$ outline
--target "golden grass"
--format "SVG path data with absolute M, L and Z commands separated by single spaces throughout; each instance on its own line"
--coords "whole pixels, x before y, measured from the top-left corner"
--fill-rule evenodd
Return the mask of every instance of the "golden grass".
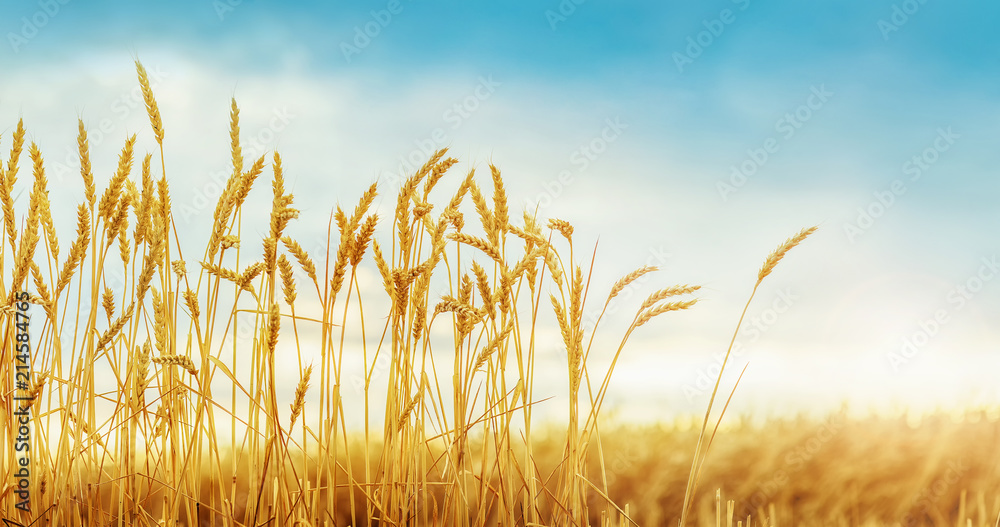
M 660 315 L 693 307 L 698 286 L 678 285 L 654 291 L 640 306 L 613 348 L 593 347 L 602 316 L 621 290 L 656 268 L 640 267 L 611 286 L 594 328 L 583 327 L 596 251 L 588 263 L 574 249 L 574 226 L 562 219 L 541 220 L 525 213 L 520 225 L 512 224 L 501 170 L 490 164 L 491 199 L 486 197 L 470 170 L 437 215 L 434 202 L 456 160 L 439 151 L 402 184 L 386 229 L 372 207 L 381 189 L 373 183 L 349 215 L 338 206 L 330 218 L 326 247 L 311 254 L 285 231 L 299 214 L 285 185 L 281 155 L 261 156 L 245 170 L 236 100 L 230 106 L 231 175 L 215 207 L 210 236 L 196 271 L 188 271 L 173 220 L 161 114 L 143 66 L 136 62 L 137 75 L 161 162 L 155 168 L 152 153 L 144 154 L 139 173 L 133 174 L 137 135 L 126 139 L 116 167 L 98 201 L 84 122 L 79 122 L 78 146 L 84 190 L 73 244 L 62 260 L 49 207 L 43 155 L 30 144 L 33 180 L 26 219 L 19 231 L 12 198 L 26 131 L 19 121 L 6 168 L 0 163 L 0 200 L 9 250 L 0 251 L 0 298 L 33 288 L 32 301 L 44 305 L 42 330 L 33 336 L 33 383 L 23 388 L 32 399 L 30 514 L 15 507 L 13 399 L 14 310 L 4 309 L 0 378 L 4 414 L 0 515 L 26 523 L 39 516 L 52 525 L 545 525 L 633 525 L 621 486 L 609 484 L 608 432 L 600 430 L 599 417 L 617 363 L 632 333 Z M 533 419 L 539 327 L 554 316 L 563 343 L 569 389 L 566 426 L 558 431 Z M 715 483 L 705 461 L 719 425 L 708 435 L 711 402 L 696 442 L 682 449 L 695 454 L 682 503 L 662 514 L 683 524 L 701 498 L 697 486 Z M 272 206 L 260 245 L 245 243 L 243 206 L 257 179 L 270 166 Z M 363 406 L 345 404 L 346 358 L 361 358 Z M 814 230 L 807 228 L 769 256 L 753 291 L 788 251 Z M 359 274 L 369 250 L 386 296 L 362 286 Z M 276 381 L 277 362 L 298 364 L 298 384 L 289 388 Z M 252 338 L 241 341 L 233 336 L 244 317 L 252 317 Z M 468 195 L 479 222 L 468 226 L 462 209 Z M 309 282 L 298 291 L 293 260 Z M 349 416 L 363 418 L 363 429 L 348 429 Z M 600 370 L 590 358 L 611 358 L 609 367 Z M 293 399 L 287 415 L 277 402 L 286 396 Z M 304 351 L 318 358 L 318 364 L 303 364 Z M 392 242 L 377 241 L 381 231 L 388 231 Z

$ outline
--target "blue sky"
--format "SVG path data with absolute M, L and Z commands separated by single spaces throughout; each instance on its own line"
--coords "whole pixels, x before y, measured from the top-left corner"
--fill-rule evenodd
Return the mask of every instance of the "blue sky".
M 920 406 L 1000 399 L 987 374 L 998 366 L 998 334 L 987 322 L 1000 315 L 1000 285 L 989 282 L 959 310 L 947 298 L 998 251 L 997 124 L 1000 120 L 1000 42 L 995 27 L 1000 4 L 981 1 L 910 0 L 815 2 L 724 0 L 709 2 L 448 2 L 290 3 L 249 1 L 107 2 L 72 0 L 65 4 L 20 2 L 0 6 L 0 70 L 0 132 L 5 140 L 20 115 L 49 157 L 59 159 L 74 140 L 77 115 L 93 127 L 109 119 L 109 142 L 95 156 L 109 168 L 128 131 L 148 135 L 141 112 L 123 110 L 121 101 L 134 86 L 133 55 L 165 76 L 156 88 L 166 125 L 179 202 L 193 204 L 212 173 L 225 170 L 229 96 L 241 102 L 247 132 L 284 154 L 303 213 L 302 236 L 338 202 L 350 204 L 372 180 L 391 181 L 401 162 L 437 132 L 466 166 L 501 165 L 513 198 L 540 204 L 542 215 L 568 218 L 604 258 L 595 276 L 609 283 L 657 254 L 668 254 L 660 281 L 706 284 L 706 304 L 635 343 L 638 357 L 660 357 L 676 386 L 692 383 L 727 339 L 760 261 L 772 248 L 801 227 L 818 223 L 822 230 L 774 276 L 757 309 L 764 310 L 788 287 L 800 298 L 751 348 L 744 411 L 794 411 L 793 397 L 826 408 L 848 398 L 861 406 L 899 399 Z M 702 408 L 644 371 L 639 360 L 623 364 L 622 404 Z M 900 373 L 888 361 L 937 309 L 948 309 L 953 319 Z M 603 134 L 610 121 L 623 125 L 606 150 L 583 164 L 580 151 Z M 477 96 L 467 118 L 448 111 Z M 279 130 L 267 130 L 278 114 L 294 116 Z M 861 211 L 881 211 L 867 228 Z M 34 35 L 30 21 L 46 20 Z

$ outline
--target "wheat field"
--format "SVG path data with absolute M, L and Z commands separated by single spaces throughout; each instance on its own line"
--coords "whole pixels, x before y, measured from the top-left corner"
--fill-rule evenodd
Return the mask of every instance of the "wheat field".
M 601 410 L 633 331 L 655 331 L 655 318 L 695 307 L 699 285 L 666 285 L 635 305 L 633 321 L 606 346 L 600 323 L 584 327 L 584 307 L 606 308 L 628 285 L 658 269 L 648 266 L 629 272 L 614 284 L 590 283 L 595 255 L 575 244 L 571 222 L 512 211 L 499 169 L 455 174 L 458 161 L 439 150 L 389 196 L 375 183 L 349 208 L 336 207 L 329 220 L 326 247 L 308 249 L 286 232 L 299 213 L 285 180 L 280 153 L 244 159 L 237 101 L 230 108 L 231 175 L 215 207 L 203 253 L 188 253 L 173 220 L 165 142 L 169 137 L 144 67 L 135 63 L 156 150 L 137 152 L 137 136 L 127 137 L 116 167 L 92 167 L 86 125 L 81 119 L 77 147 L 84 190 L 76 209 L 77 229 L 60 237 L 55 228 L 43 155 L 21 121 L 4 141 L 10 156 L 0 167 L 4 241 L 0 255 L 3 338 L 0 359 L 0 464 L 0 513 L 10 524 L 67 526 L 598 525 L 994 525 L 1000 506 L 995 446 L 1000 428 L 990 410 L 970 411 L 965 416 L 858 420 L 839 413 L 821 422 L 804 418 L 756 424 L 723 417 L 736 387 L 716 383 L 703 418 L 653 427 L 605 426 Z M 561 337 L 568 386 L 565 424 L 533 420 L 538 335 L 550 328 Z M 785 255 L 816 230 L 802 229 L 765 257 L 746 306 Z M 244 209 L 251 192 L 270 194 L 270 211 Z M 375 292 L 362 286 L 358 270 L 370 266 L 381 280 Z M 378 196 L 395 204 L 391 217 L 380 217 L 373 209 Z M 344 361 L 360 361 L 366 374 L 360 379 L 347 378 Z M 343 395 L 353 384 L 363 394 L 363 405 L 345 404 Z M 250 320 L 248 339 L 234 338 L 239 320 Z M 284 367 L 295 368 L 297 383 L 276 380 Z M 245 224 L 264 217 L 261 240 Z M 27 204 L 14 204 L 21 189 L 28 193 Z

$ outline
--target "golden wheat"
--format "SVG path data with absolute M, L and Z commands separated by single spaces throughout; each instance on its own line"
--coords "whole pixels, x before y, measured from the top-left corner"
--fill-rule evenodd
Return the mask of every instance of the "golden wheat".
M 102 219 L 106 222 L 110 222 L 113 215 L 120 196 L 122 186 L 132 170 L 134 145 L 136 141 L 136 135 L 132 134 L 127 140 L 119 156 L 119 160 L 118 167 L 109 184 L 101 198 L 98 204 L 98 218 Z
M 564 220 L 558 219 L 549 219 L 549 227 L 556 230 L 565 238 L 570 242 L 575 228 L 568 222 Z
M 295 391 L 294 401 L 290 406 L 291 411 L 289 428 L 292 428 L 297 418 L 301 413 L 305 404 L 305 396 L 308 389 L 311 375 L 313 368 L 311 364 L 303 372 Z
M 157 364 L 178 366 L 184 369 L 193 376 L 197 375 L 198 371 L 193 361 L 189 357 L 182 355 L 160 355 L 162 356 L 152 357 L 152 362 Z
M 12 252 L 16 251 L 17 244 L 16 239 L 16 229 L 12 195 L 14 185 L 17 179 L 18 163 L 23 145 L 25 133 L 23 119 L 19 121 L 13 137 L 13 142 L 6 170 L 4 170 L 0 161 L 0 172 L 3 176 L 3 181 L 0 181 L 0 203 L 4 216 L 4 224 Z
M 770 274 L 777 264 L 791 248 L 795 247 L 811 234 L 816 231 L 818 227 L 814 226 L 809 228 L 805 228 L 795 235 L 788 239 L 768 256 L 761 268 L 758 274 L 758 278 L 757 283 L 762 282 L 764 278 Z
M 610 292 L 607 300 L 609 301 L 614 298 L 637 279 L 649 273 L 657 271 L 659 269 L 654 266 L 644 266 L 624 276 L 615 283 Z
M 159 110 L 155 98 L 154 98 L 146 70 L 140 62 L 136 59 L 135 64 L 142 94 L 146 107 L 148 115 L 157 143 L 162 147 L 164 136 L 164 130 Z
M 47 189 L 44 158 L 38 146 L 29 144 L 33 180 L 23 227 L 18 232 L 13 199 L 25 129 L 19 120 L 6 166 L 0 165 L 0 200 L 9 255 L 1 289 L 11 294 L 0 313 L 10 319 L 16 312 L 13 294 L 32 286 L 29 300 L 45 307 L 46 317 L 38 360 L 49 372 L 24 386 L 43 431 L 59 424 L 62 436 L 35 438 L 34 451 L 54 450 L 50 459 L 34 459 L 40 479 L 34 499 L 63 524 L 154 525 L 349 525 L 501 525 L 594 524 L 611 513 L 623 523 L 633 521 L 609 485 L 599 414 L 618 360 L 632 332 L 660 314 L 687 309 L 699 300 L 672 300 L 700 288 L 684 285 L 657 290 L 641 303 L 607 365 L 589 359 L 607 349 L 583 323 L 592 271 L 574 255 L 571 223 L 537 218 L 527 210 L 520 225 L 511 224 L 509 195 L 500 169 L 489 164 L 492 196 L 486 197 L 470 168 L 443 208 L 431 198 L 448 186 L 447 174 L 458 161 L 439 149 L 401 183 L 388 229 L 392 240 L 379 240 L 378 184 L 370 184 L 348 215 L 339 205 L 333 214 L 339 238 L 315 249 L 320 265 L 286 231 L 299 214 L 288 191 L 281 154 L 261 155 L 248 167 L 240 141 L 240 111 L 234 97 L 229 112 L 229 147 L 233 170 L 216 204 L 198 276 L 189 276 L 177 238 L 163 146 L 164 124 L 145 68 L 136 60 L 139 88 L 160 153 L 162 174 L 153 175 L 152 154 L 144 154 L 138 179 L 131 181 L 137 135 L 129 135 L 119 153 L 115 170 L 97 198 L 86 125 L 79 119 L 76 142 L 84 190 L 73 241 L 62 258 Z M 538 325 L 551 307 L 566 353 L 570 419 L 556 446 L 532 416 L 538 397 Z M 287 429 L 279 423 L 277 373 L 287 351 L 299 368 Z M 268 163 L 272 171 L 270 215 L 252 226 L 242 207 Z M 711 440 L 695 451 L 688 499 L 673 508 L 687 516 Z M 604 309 L 626 289 L 657 268 L 647 265 L 624 276 L 611 287 Z M 370 254 L 389 302 L 372 302 L 364 267 Z M 771 254 L 758 276 L 758 284 L 787 252 L 813 231 L 808 228 Z M 109 398 L 103 386 L 122 393 L 109 420 L 98 419 Z M 261 229 L 262 253 L 246 256 L 249 229 Z M 292 257 L 316 288 L 298 292 Z M 354 384 L 365 401 L 359 408 L 348 405 L 343 390 Z M 550 243 L 556 231 L 568 242 L 569 251 Z M 106 257 L 116 241 L 122 266 Z M 316 367 L 302 365 L 308 352 L 321 358 Z M 363 431 L 348 425 L 358 414 L 365 419 Z M 462 209 L 475 207 L 468 229 Z M 182 378 L 172 366 L 183 368 L 193 379 Z M 384 404 L 384 416 L 375 416 L 375 404 Z M 451 370 L 440 358 L 454 355 Z M 229 420 L 230 438 L 219 430 Z M 230 384 L 220 395 L 217 380 Z M 357 376 L 348 366 L 361 362 Z M 249 329 L 242 316 L 253 313 Z

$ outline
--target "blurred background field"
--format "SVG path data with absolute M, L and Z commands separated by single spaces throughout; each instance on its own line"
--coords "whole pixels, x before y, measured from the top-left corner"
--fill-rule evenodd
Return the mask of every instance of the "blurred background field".
M 721 491 L 722 525 L 727 525 L 730 507 L 735 521 L 752 516 L 751 525 L 917 526 L 952 525 L 994 526 L 1000 511 L 997 441 L 1000 437 L 997 411 L 970 411 L 958 414 L 933 414 L 920 419 L 887 416 L 853 419 L 840 412 L 818 419 L 804 417 L 775 420 L 754 424 L 738 419 L 722 431 L 706 469 L 692 519 L 694 525 L 717 526 L 717 490 Z M 655 426 L 607 426 L 601 433 L 608 493 L 640 525 L 676 525 L 690 466 L 690 455 L 697 437 L 696 418 Z M 540 468 L 556 470 L 563 444 L 559 439 L 541 442 L 535 452 Z M 234 492 L 238 509 L 247 507 L 246 479 L 239 477 Z M 348 493 L 341 491 L 337 500 L 344 523 L 349 505 Z M 599 474 L 600 468 L 596 459 L 590 463 L 590 471 Z M 595 526 L 601 523 L 599 513 L 590 518 Z M 361 468 L 364 462 L 355 455 L 354 464 Z M 150 510 L 158 509 L 154 499 Z

